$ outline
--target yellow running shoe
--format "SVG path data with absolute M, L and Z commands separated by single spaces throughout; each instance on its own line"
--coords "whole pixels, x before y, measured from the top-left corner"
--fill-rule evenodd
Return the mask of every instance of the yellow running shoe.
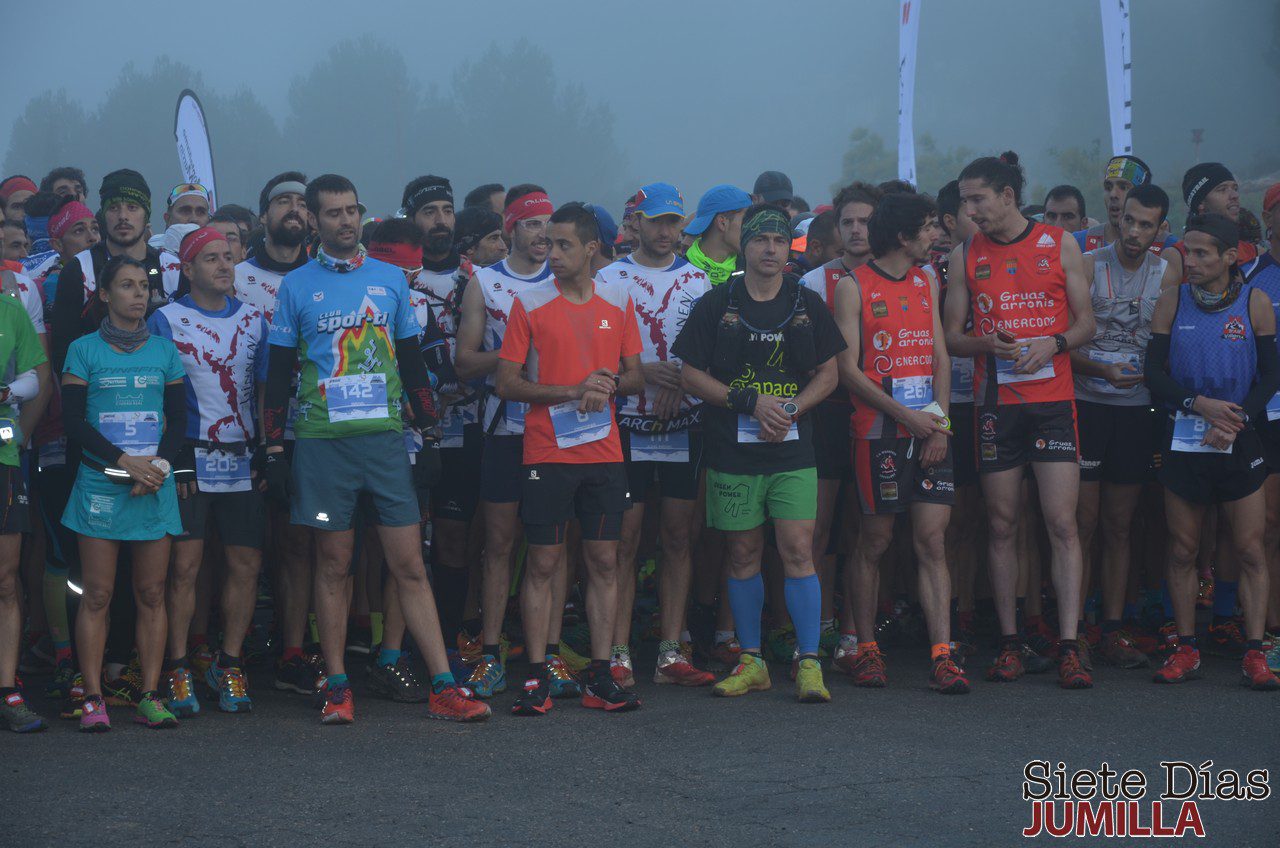
M 818 659 L 811 657 L 800 658 L 796 681 L 796 693 L 798 701 L 802 703 L 825 703 L 831 700 L 830 694 L 824 683 L 820 664 Z
M 767 667 L 762 658 L 757 655 L 742 653 L 738 664 L 730 674 L 716 685 L 712 691 L 713 695 L 724 697 L 734 697 L 744 695 L 753 691 L 766 691 L 772 687 Z
M 559 656 L 562 662 L 572 671 L 576 674 L 582 672 L 588 668 L 590 664 L 589 658 L 583 656 L 578 653 L 565 641 L 561 640 L 559 644 Z

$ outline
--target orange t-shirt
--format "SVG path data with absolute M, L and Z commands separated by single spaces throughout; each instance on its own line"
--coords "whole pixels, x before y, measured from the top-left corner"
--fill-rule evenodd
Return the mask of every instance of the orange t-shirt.
M 595 284 L 594 294 L 585 304 L 573 304 L 560 293 L 558 282 L 553 278 L 520 292 L 514 300 L 499 358 L 525 365 L 529 381 L 543 385 L 577 385 L 593 371 L 601 368 L 619 372 L 621 358 L 641 354 L 642 346 L 633 304 L 624 286 Z M 553 463 L 585 464 L 623 462 L 613 405 L 607 406 L 608 431 L 606 436 L 562 449 L 558 444 L 549 404 L 531 404 L 525 420 L 523 452 L 524 464 Z

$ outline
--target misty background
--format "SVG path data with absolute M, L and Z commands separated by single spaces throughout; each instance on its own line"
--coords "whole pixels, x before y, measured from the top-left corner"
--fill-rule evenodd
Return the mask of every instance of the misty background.
M 23 173 L 37 180 L 52 166 L 77 165 L 87 171 L 91 206 L 102 174 L 119 167 L 135 167 L 149 179 L 158 221 L 168 189 L 181 180 L 173 136 L 174 107 L 182 88 L 196 90 L 209 120 L 220 203 L 237 202 L 256 210 L 260 185 L 280 170 L 335 171 L 353 178 L 372 214 L 391 214 L 399 205 L 402 185 L 421 173 L 450 177 L 457 199 L 481 182 L 540 182 L 557 202 L 588 199 L 620 213 L 624 199 L 645 181 L 665 180 L 682 189 L 689 211 L 709 185 L 730 181 L 748 190 L 760 170 L 782 169 L 809 204 L 829 203 L 833 186 L 853 178 L 877 181 L 896 176 L 897 3 L 824 0 L 789 3 L 736 0 L 448 4 L 412 2 L 282 4 L 236 0 L 200 5 L 142 0 L 117 5 L 66 0 L 7 7 L 0 137 L 4 174 Z M 1093 216 L 1099 217 L 1101 169 L 1111 152 L 1099 11 L 1096 0 L 922 0 L 915 105 L 919 188 L 932 193 L 974 156 L 1016 149 L 1027 171 L 1030 203 L 1059 181 L 1085 190 Z M 1264 184 L 1280 176 L 1280 0 L 1132 0 L 1134 152 L 1152 166 L 1156 181 L 1177 197 L 1183 170 L 1196 160 L 1190 130 L 1204 129 L 1199 159 L 1224 161 L 1244 184 L 1244 204 L 1255 208 Z

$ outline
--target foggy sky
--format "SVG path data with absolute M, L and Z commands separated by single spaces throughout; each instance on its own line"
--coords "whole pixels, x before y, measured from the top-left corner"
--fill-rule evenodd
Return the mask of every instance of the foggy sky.
M 418 80 L 445 86 L 458 64 L 489 46 L 525 36 L 551 54 L 560 81 L 580 83 L 590 99 L 611 103 L 628 171 L 642 181 L 667 180 L 681 188 L 689 205 L 713 182 L 734 182 L 746 188 L 761 169 L 784 169 L 811 204 L 827 201 L 852 129 L 868 125 L 896 148 L 897 4 L 891 0 L 802 0 L 794 3 L 753 0 L 650 0 L 646 2 L 471 2 L 283 3 L 231 0 L 208 5 L 140 0 L 119 4 L 66 0 L 58 3 L 7 5 L 0 143 L 7 150 L 10 128 L 31 95 L 61 87 L 91 110 L 130 59 L 143 70 L 164 53 L 202 72 L 208 84 L 224 94 L 247 85 L 268 108 L 283 115 L 290 80 L 308 70 L 337 40 L 369 34 L 402 51 Z M 923 0 L 915 120 L 917 134 L 931 133 L 943 149 L 964 144 L 984 154 L 1011 147 L 1021 152 L 1031 185 L 1055 182 L 1047 150 L 1055 146 L 1110 145 L 1098 5 L 1095 0 Z M 1177 192 L 1179 175 L 1172 168 L 1190 160 L 1190 128 L 1207 129 L 1201 155 L 1242 169 L 1280 133 L 1280 85 L 1264 57 L 1273 44 L 1276 0 L 1133 0 L 1135 152 L 1151 164 L 1158 182 Z M 358 106 L 335 104 L 336 110 L 351 116 Z M 220 174 L 237 164 L 218 159 Z M 129 165 L 128 150 L 119 151 L 120 165 Z M 217 155 L 218 127 L 210 128 Z

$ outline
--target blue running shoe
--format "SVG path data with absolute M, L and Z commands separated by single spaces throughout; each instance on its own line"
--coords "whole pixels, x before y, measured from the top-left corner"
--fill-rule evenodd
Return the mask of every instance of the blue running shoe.
M 230 713 L 246 713 L 252 711 L 252 703 L 247 693 L 247 679 L 242 668 L 221 668 L 216 662 L 210 665 L 205 677 L 206 684 L 218 694 L 219 711 Z
M 465 685 L 479 698 L 488 699 L 505 691 L 507 687 L 505 668 L 496 658 L 490 655 L 484 655 L 479 663 L 472 671 Z
M 582 688 L 572 672 L 558 655 L 552 654 L 547 656 L 547 663 L 551 697 L 555 699 L 580 697 L 582 693 Z
M 171 669 L 167 674 L 167 688 L 165 703 L 168 709 L 176 718 L 188 718 L 193 717 L 199 713 L 200 705 L 195 692 L 194 682 L 190 670 L 185 667 L 180 667 Z

